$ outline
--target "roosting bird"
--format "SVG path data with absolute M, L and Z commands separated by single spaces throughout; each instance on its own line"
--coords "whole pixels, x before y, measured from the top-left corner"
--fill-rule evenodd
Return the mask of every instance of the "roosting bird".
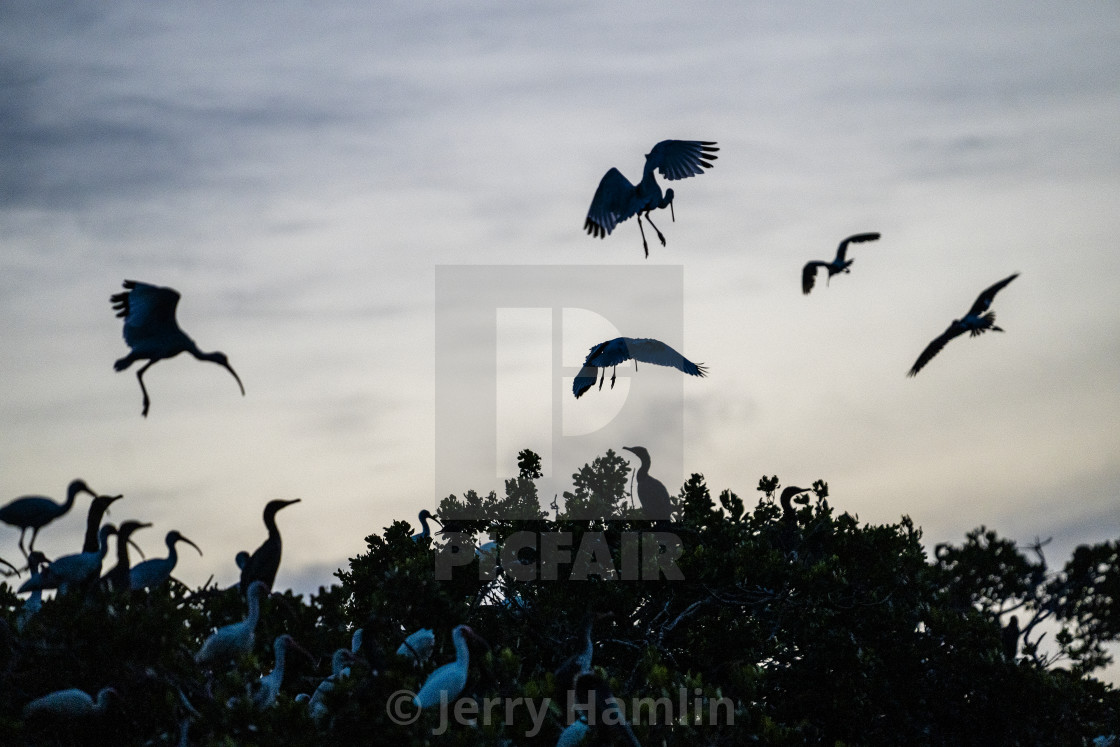
M 810 261 L 804 267 L 802 273 L 802 289 L 804 294 L 808 294 L 814 285 L 817 268 L 822 267 L 827 268 L 828 274 L 826 281 L 826 286 L 832 275 L 840 273 L 850 273 L 850 267 L 854 260 L 846 260 L 846 253 L 849 243 L 859 243 L 878 240 L 882 234 L 876 232 L 870 232 L 851 235 L 840 243 L 835 257 L 831 262 L 819 261 Z
M 465 686 L 469 667 L 469 650 L 467 639 L 472 639 L 488 647 L 488 644 L 467 625 L 459 625 L 453 631 L 452 636 L 456 652 L 456 661 L 442 665 L 430 674 L 412 701 L 420 709 L 445 702 L 450 703 L 458 697 Z
M 297 498 L 289 500 L 274 500 L 267 503 L 263 513 L 263 520 L 268 532 L 268 537 L 257 550 L 253 552 L 241 567 L 241 571 L 239 588 L 242 594 L 246 593 L 250 585 L 255 581 L 264 581 L 267 590 L 271 591 L 281 559 L 282 551 L 281 536 L 276 525 L 275 516 L 278 511 L 301 500 Z
M 261 602 L 268 593 L 268 589 L 262 581 L 256 581 L 250 585 L 248 592 L 248 613 L 246 618 L 240 622 L 224 626 L 218 629 L 205 640 L 202 647 L 195 656 L 196 663 L 212 668 L 236 659 L 252 650 L 256 626 L 259 622 Z
M 428 522 L 430 520 L 439 521 L 426 509 L 424 509 L 419 512 L 418 517 L 419 521 L 422 526 L 422 531 L 419 533 L 411 535 L 411 540 L 417 542 L 425 538 L 430 537 L 431 534 Z
M 687 374 L 702 377 L 706 376 L 707 368 L 702 364 L 694 364 L 668 345 L 655 339 L 619 337 L 599 344 L 592 348 L 586 358 L 583 367 L 573 382 L 573 393 L 577 399 L 595 384 L 598 377 L 600 390 L 605 376 L 605 368 L 612 367 L 611 385 L 613 389 L 616 378 L 614 367 L 632 358 L 636 362 L 642 362 L 673 367 Z
M 102 713 L 106 710 L 111 697 L 117 696 L 117 690 L 107 686 L 98 692 L 96 700 L 83 690 L 74 688 L 56 691 L 36 699 L 25 705 L 23 712 L 25 718 L 45 717 L 62 718 L 80 718 Z
M 127 520 L 118 527 L 117 536 L 117 564 L 102 577 L 102 581 L 107 585 L 110 591 L 117 592 L 131 589 L 130 578 L 130 561 L 128 551 L 128 545 L 131 541 L 130 536 L 136 530 L 152 526 L 152 523 L 144 523 L 131 520 Z
M 425 663 L 434 651 L 435 639 L 433 630 L 429 628 L 422 628 L 408 636 L 397 649 L 396 655 L 411 658 L 415 666 L 419 666 Z
M 261 710 L 270 707 L 275 704 L 285 675 L 286 659 L 286 651 L 290 648 L 303 654 L 310 660 L 314 661 L 314 657 L 299 645 L 290 634 L 283 634 L 274 638 L 274 667 L 268 675 L 262 675 L 256 683 L 249 684 L 249 697 L 255 708 Z
M 108 537 L 116 533 L 116 527 L 111 524 L 105 524 L 100 528 L 98 550 L 93 552 L 84 552 L 61 557 L 54 560 L 35 578 L 30 579 L 20 587 L 19 592 L 56 588 L 64 592 L 72 585 L 78 585 L 91 578 L 96 579 L 100 574 L 102 563 L 108 551 Z
M 92 552 L 98 549 L 98 533 L 103 517 L 108 511 L 110 504 L 124 496 L 122 495 L 111 496 L 102 495 L 94 498 L 87 515 L 87 525 L 82 548 L 83 552 Z
M 988 311 L 996 294 L 1005 286 L 1017 277 L 1019 273 L 1015 273 L 987 288 L 981 293 L 963 318 L 953 320 L 945 332 L 935 339 L 924 349 L 907 375 L 913 377 L 951 340 L 967 331 L 973 338 L 989 330 L 1003 332 L 1001 328 L 995 325 L 995 313 Z
M 78 493 L 84 491 L 96 499 L 97 495 L 81 478 L 72 481 L 68 487 L 66 500 L 63 504 L 42 496 L 29 496 L 18 498 L 0 508 L 0 521 L 21 528 L 19 547 L 26 557 L 34 548 L 34 543 L 39 530 L 45 525 L 67 513 L 71 508 Z M 30 528 L 33 532 L 27 550 L 23 545 L 25 531 Z
M 666 244 L 665 238 L 649 217 L 650 210 L 669 207 L 674 221 L 673 207 L 674 190 L 670 188 L 663 193 L 653 173 L 658 170 L 667 180 L 681 179 L 704 173 L 704 169 L 713 167 L 711 162 L 719 157 L 713 154 L 719 150 L 713 141 L 664 140 L 660 142 L 647 154 L 641 181 L 635 186 L 616 168 L 611 168 L 602 178 L 591 203 L 584 227 L 590 236 L 602 238 L 611 233 L 617 224 L 637 214 L 645 255 L 648 259 L 648 246 L 642 225 L 643 216 L 655 231 L 662 245 Z
M 243 396 L 245 388 L 223 352 L 203 353 L 188 335 L 181 330 L 176 319 L 176 307 L 181 295 L 173 289 L 125 279 L 123 285 L 128 291 L 112 295 L 111 300 L 118 317 L 124 318 L 123 337 L 131 349 L 130 354 L 114 362 L 114 369 L 119 372 L 128 368 L 132 363 L 142 360 L 148 361 L 136 372 L 143 396 L 143 416 L 147 417 L 150 401 L 142 376 L 156 362 L 173 357 L 187 351 L 198 360 L 216 363 L 227 369 L 236 380 Z
M 177 563 L 177 557 L 176 544 L 181 541 L 190 545 L 196 549 L 201 557 L 202 551 L 197 545 L 174 529 L 168 533 L 165 539 L 169 554 L 167 558 L 153 558 L 140 563 L 129 570 L 129 587 L 134 591 L 145 588 L 152 588 L 160 586 L 168 581 Z
M 640 465 L 636 475 L 638 498 L 647 519 L 665 521 L 669 519 L 673 510 L 672 501 L 668 491 L 663 483 L 649 475 L 651 460 L 647 448 L 640 446 L 622 448 L 635 454 L 640 459 Z

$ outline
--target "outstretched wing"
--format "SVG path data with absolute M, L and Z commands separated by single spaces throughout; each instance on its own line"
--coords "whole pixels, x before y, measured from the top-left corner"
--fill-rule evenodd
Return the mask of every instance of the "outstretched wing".
M 132 347 L 146 339 L 166 334 L 169 329 L 178 329 L 175 316 L 180 294 L 173 289 L 125 279 L 123 285 L 128 291 L 111 296 L 112 307 L 118 312 L 115 316 L 124 318 L 123 336 L 127 344 Z
M 594 196 L 583 228 L 594 237 L 604 238 L 613 231 L 616 225 L 635 214 L 634 206 L 635 186 L 615 168 L 611 168 L 602 178 Z
M 802 286 L 803 294 L 808 294 L 814 286 L 817 268 L 823 266 L 827 267 L 829 263 L 821 261 L 810 261 L 804 267 L 802 273 Z
M 707 369 L 702 365 L 694 364 L 668 345 L 657 340 L 649 339 L 619 338 L 624 341 L 624 346 L 628 353 L 627 357 L 641 362 L 673 367 L 689 375 L 704 377 Z
M 585 365 L 573 381 L 573 393 L 576 399 L 580 398 L 584 393 L 594 385 L 599 373 L 599 369 L 594 366 L 589 365 Z
M 968 312 L 969 316 L 978 315 L 987 310 L 990 306 L 996 294 L 1005 286 L 1017 277 L 1020 273 L 1015 273 L 1010 276 L 996 283 L 982 292 L 978 297 Z
M 844 262 L 848 245 L 850 243 L 861 243 L 869 241 L 874 241 L 880 238 L 881 234 L 877 232 L 869 232 L 852 235 L 843 240 L 839 245 L 836 256 L 839 263 Z
M 948 327 L 946 331 L 929 343 L 922 352 L 913 366 L 907 374 L 908 377 L 913 377 L 935 356 L 939 353 L 944 346 L 951 340 L 963 333 L 965 331 L 965 327 L 955 322 Z
M 704 173 L 704 169 L 713 167 L 711 162 L 719 157 L 713 154 L 718 150 L 714 141 L 664 140 L 655 145 L 647 156 L 647 168 L 656 168 L 662 176 L 669 180 L 677 180 Z

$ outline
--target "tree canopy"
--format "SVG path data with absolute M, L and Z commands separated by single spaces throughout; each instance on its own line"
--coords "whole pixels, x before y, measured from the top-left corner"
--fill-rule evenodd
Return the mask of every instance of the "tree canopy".
M 853 745 L 1084 744 L 1120 725 L 1120 694 L 1092 675 L 1110 662 L 1106 647 L 1120 632 L 1120 541 L 1079 547 L 1059 570 L 1048 567 L 1041 542 L 1021 545 L 983 527 L 926 555 L 919 529 L 904 515 L 897 524 L 869 525 L 833 507 L 827 483 L 819 481 L 783 509 L 778 476 L 760 478 L 753 502 L 725 489 L 714 500 L 702 475 L 693 474 L 678 491 L 671 523 L 645 521 L 628 494 L 629 462 L 611 450 L 574 474 L 562 507 L 543 506 L 537 490 L 541 458 L 524 450 L 502 494 L 448 496 L 435 513 L 449 534 L 413 539 L 416 528 L 402 520 L 366 538 L 367 550 L 337 572 L 338 583 L 309 596 L 278 592 L 265 599 L 251 654 L 208 674 L 192 658 L 211 631 L 245 617 L 246 604 L 237 587 L 189 589 L 175 582 L 148 592 L 73 591 L 49 600 L 28 621 L 21 620 L 23 600 L 4 584 L 0 630 L 0 744 L 70 744 L 112 739 L 121 744 L 341 744 L 556 745 L 571 719 L 562 664 L 581 649 L 586 625 L 594 643 L 590 668 L 577 682 L 575 700 L 613 694 L 636 740 L 642 745 Z M 467 685 L 449 708 L 460 716 L 441 716 L 439 707 L 417 711 L 401 692 L 415 693 L 433 669 L 455 659 L 452 631 L 468 624 L 489 646 L 471 642 Z M 109 685 L 119 693 L 102 715 L 65 722 L 22 716 L 25 703 L 55 690 L 77 686 L 92 694 Z M 319 661 L 288 652 L 286 675 L 276 705 L 257 711 L 246 689 L 273 666 L 273 639 L 286 632 Z M 315 719 L 296 694 L 312 693 L 329 672 L 332 651 L 351 648 L 353 630 L 363 630 L 349 670 L 322 699 L 325 716 Z M 581 744 L 630 744 L 608 711 L 576 708 L 593 722 Z M 432 628 L 435 650 L 423 664 L 396 652 L 407 635 Z M 469 539 L 450 552 L 449 538 Z

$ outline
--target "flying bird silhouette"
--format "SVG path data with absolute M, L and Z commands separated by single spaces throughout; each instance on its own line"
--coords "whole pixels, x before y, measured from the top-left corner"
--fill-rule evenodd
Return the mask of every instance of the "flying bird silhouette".
M 577 399 L 595 384 L 598 377 L 600 390 L 605 376 L 605 368 L 612 367 L 611 385 L 613 389 L 616 378 L 614 367 L 632 358 L 636 362 L 642 362 L 673 367 L 687 374 L 702 377 L 706 376 L 707 368 L 702 364 L 694 364 L 668 345 L 655 339 L 619 337 L 599 344 L 593 347 L 586 358 L 583 367 L 573 382 L 573 393 Z
M 123 337 L 131 349 L 129 354 L 113 363 L 117 372 L 125 370 L 136 361 L 148 361 L 136 372 L 143 396 L 143 416 L 147 417 L 150 401 L 142 376 L 156 362 L 173 357 L 187 351 L 198 360 L 216 363 L 227 369 L 234 376 L 244 396 L 244 386 L 223 352 L 203 353 L 188 335 L 181 330 L 175 316 L 180 294 L 173 289 L 125 279 L 123 286 L 127 291 L 110 296 L 118 317 L 124 318 Z
M 967 331 L 974 337 L 989 330 L 1003 332 L 1001 328 L 995 325 L 995 313 L 988 311 L 996 294 L 1005 286 L 1017 277 L 1019 273 L 1015 273 L 987 288 L 981 293 L 963 318 L 954 320 L 942 334 L 927 345 L 907 375 L 913 377 L 951 340 Z
M 637 214 L 645 255 L 648 259 L 648 245 L 641 223 L 643 216 L 655 231 L 662 245 L 666 244 L 665 238 L 649 217 L 650 210 L 669 207 L 674 221 L 673 207 L 674 190 L 670 188 L 663 193 L 653 173 L 658 170 L 667 180 L 681 179 L 704 173 L 704 169 L 713 167 L 711 162 L 719 157 L 713 154 L 719 150 L 713 141 L 664 140 L 655 145 L 646 156 L 642 180 L 635 186 L 616 168 L 611 168 L 602 178 L 591 203 L 584 227 L 590 236 L 602 238 L 611 233 L 617 224 Z
M 830 262 L 816 260 L 808 262 L 804 267 L 802 273 L 802 289 L 804 294 L 808 294 L 813 288 L 818 267 L 827 268 L 828 276 L 826 280 L 826 286 L 832 275 L 840 273 L 849 273 L 853 260 L 846 259 L 847 248 L 850 243 L 859 243 L 878 240 L 882 234 L 876 232 L 870 232 L 852 235 L 840 242 L 835 258 Z

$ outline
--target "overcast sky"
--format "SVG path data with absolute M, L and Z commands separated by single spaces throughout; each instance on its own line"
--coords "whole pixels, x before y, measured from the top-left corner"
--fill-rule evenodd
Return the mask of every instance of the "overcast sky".
M 261 508 L 272 498 L 302 498 L 279 515 L 285 554 L 277 584 L 311 592 L 365 548 L 363 538 L 453 492 L 501 490 L 524 446 L 545 456 L 545 496 L 568 489 L 572 472 L 612 447 L 648 445 L 657 475 L 675 492 L 692 471 L 754 503 L 758 477 L 776 473 L 786 485 L 828 480 L 833 505 L 875 524 L 912 516 L 931 547 L 984 524 L 1022 543 L 1053 536 L 1047 558 L 1058 567 L 1075 545 L 1120 536 L 1120 315 L 1115 304 L 1120 220 L 1120 6 L 1114 3 L 968 3 L 359 3 L 0 5 L 0 502 L 31 493 L 61 498 L 75 476 L 102 493 L 124 493 L 109 519 L 154 522 L 133 537 L 153 556 L 171 528 L 193 539 L 206 555 L 182 554 L 176 575 L 189 584 L 235 582 L 234 554 L 262 542 Z M 668 239 L 645 259 L 634 219 L 600 242 L 580 230 L 599 179 L 612 165 L 637 182 L 646 152 L 664 138 L 718 140 L 719 161 L 702 176 L 674 183 L 676 219 L 653 217 Z M 111 368 L 127 350 L 108 300 L 126 277 L 180 290 L 179 322 L 204 350 L 224 350 L 246 385 L 245 398 L 223 369 L 182 356 L 150 369 L 151 416 L 143 419 L 136 376 Z M 616 335 L 660 338 L 711 370 L 703 380 L 652 366 L 619 370 L 618 386 L 571 399 L 570 379 L 590 346 Z M 1021 272 L 993 304 L 1005 333 L 953 340 L 915 379 L 904 376 L 922 349 L 994 281 Z M 437 352 L 440 319 L 455 318 L 454 289 L 502 288 L 491 332 Z M 830 259 L 843 236 L 879 230 L 882 240 L 853 247 L 853 271 L 802 296 L 799 271 L 808 259 Z M 37 546 L 52 556 L 77 551 L 87 498 L 42 534 Z M 461 413 L 435 395 L 459 371 L 467 394 Z M 469 265 L 483 265 L 480 284 L 438 285 Z M 15 530 L 3 531 L 0 557 L 18 557 Z M 440 461 L 445 456 L 484 447 L 488 460 Z M 472 409 L 495 409 L 471 437 Z

